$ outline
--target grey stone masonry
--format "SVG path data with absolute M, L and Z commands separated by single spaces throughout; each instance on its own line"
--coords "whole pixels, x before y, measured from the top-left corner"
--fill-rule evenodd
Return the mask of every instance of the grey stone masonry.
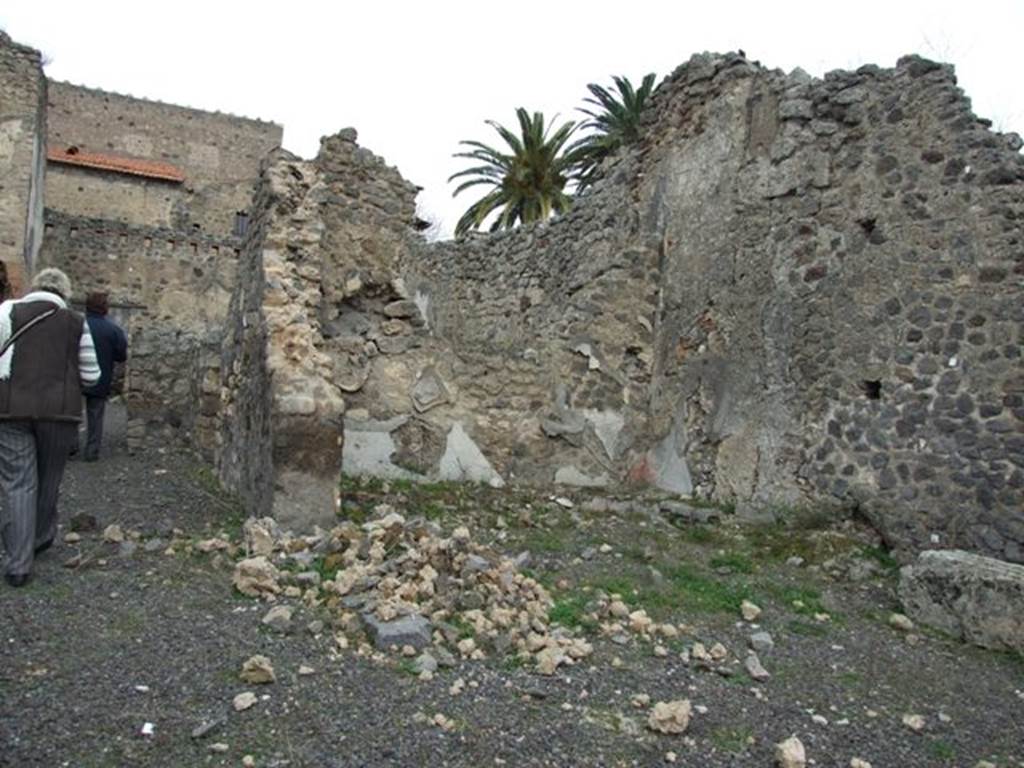
M 0 261 L 19 284 L 34 267 L 34 260 L 42 239 L 42 227 L 44 196 L 43 182 L 46 147 L 46 85 L 39 51 L 14 43 L 4 32 L 0 31 Z
M 1024 567 L 957 550 L 929 550 L 921 553 L 916 563 L 903 568 L 900 573 L 899 596 L 907 616 L 920 623 L 940 630 L 983 647 L 1024 652 Z

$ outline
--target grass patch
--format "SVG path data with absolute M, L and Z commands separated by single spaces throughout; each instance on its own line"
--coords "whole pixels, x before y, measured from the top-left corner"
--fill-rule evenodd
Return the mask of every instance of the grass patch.
M 359 525 L 361 525 L 366 522 L 368 518 L 368 514 L 365 508 L 354 504 L 347 503 L 343 502 L 338 512 L 338 518 L 342 520 L 347 520 Z
M 939 739 L 930 741 L 928 749 L 931 754 L 936 758 L 945 761 L 951 761 L 955 759 L 956 752 L 954 747 L 949 743 Z
M 822 597 L 820 591 L 811 587 L 787 585 L 766 584 L 764 588 L 772 597 L 786 604 L 786 606 L 800 615 L 811 616 L 820 613 L 828 613 L 822 603 Z
M 569 545 L 567 538 L 563 533 L 544 529 L 537 528 L 532 530 L 523 540 L 523 545 L 532 552 L 543 553 L 560 553 L 566 551 Z
M 728 676 L 722 678 L 727 684 L 740 687 L 748 687 L 754 684 L 753 678 L 745 671 L 740 671 Z
M 708 577 L 687 566 L 677 566 L 666 572 L 666 578 L 669 588 L 667 597 L 673 602 L 677 601 L 681 607 L 702 612 L 724 612 L 733 613 L 738 612 L 742 601 L 750 598 L 751 592 L 748 585 Z
M 727 568 L 737 573 L 748 574 L 752 573 L 754 569 L 752 561 L 747 555 L 740 553 L 725 553 L 711 558 L 710 565 L 713 568 Z
M 411 491 L 415 486 L 412 480 L 405 478 L 397 478 L 389 481 L 389 484 L 392 490 L 396 492 L 407 493 Z
M 662 570 L 666 580 L 662 586 L 652 586 L 646 577 L 619 576 L 603 578 L 591 583 L 594 587 L 610 594 L 619 594 L 624 602 L 632 608 L 644 608 L 653 618 L 661 620 L 677 611 L 689 611 L 707 613 L 736 613 L 744 599 L 750 599 L 752 592 L 748 584 L 735 582 L 726 578 L 709 577 L 689 566 L 675 565 Z
M 873 560 L 878 563 L 881 567 L 888 571 L 894 571 L 898 570 L 900 566 L 898 561 L 894 558 L 888 550 L 882 546 L 868 546 L 861 549 L 860 553 L 862 557 Z
M 448 508 L 444 504 L 432 500 L 428 500 L 412 506 L 411 507 L 415 513 L 429 520 L 435 521 L 443 519 L 448 512 Z
M 500 665 L 503 670 L 510 672 L 520 670 L 526 666 L 526 660 L 517 654 L 511 654 L 513 655 L 508 655 L 503 658 Z
M 631 607 L 638 607 L 641 603 L 638 589 L 633 581 L 626 577 L 622 576 L 616 577 L 604 577 L 591 582 L 591 586 L 608 594 L 608 595 L 617 594 L 621 597 L 622 601 Z
M 586 615 L 586 604 L 588 600 L 586 596 L 577 594 L 566 596 L 556 601 L 549 610 L 548 619 L 552 622 L 557 623 L 564 627 L 583 630 L 589 632 L 596 630 L 598 623 Z
M 459 639 L 475 638 L 476 634 L 475 628 L 465 618 L 460 615 L 456 614 L 449 619 L 448 623 L 457 630 Z
M 415 662 L 411 659 L 403 658 L 396 663 L 396 670 L 409 676 L 418 677 L 419 675 Z
M 752 554 L 758 558 L 774 562 L 781 562 L 795 556 L 803 558 L 807 562 L 812 562 L 817 559 L 817 548 L 809 532 L 794 530 L 785 525 L 777 523 L 776 524 L 751 528 L 747 534 L 753 550 Z
M 341 557 L 328 555 L 314 560 L 312 564 L 312 569 L 318 573 L 321 577 L 322 582 L 333 580 L 339 571 L 344 570 Z
M 708 524 L 692 523 L 680 523 L 677 527 L 680 536 L 683 540 L 696 545 L 711 545 L 723 542 L 723 535 L 717 526 Z
M 750 740 L 753 734 L 751 729 L 745 726 L 716 728 L 710 735 L 711 742 L 720 750 L 734 754 L 746 751 L 750 745 Z
M 847 687 L 858 687 L 863 681 L 863 677 L 861 674 L 854 672 L 843 672 L 838 675 L 837 678 L 841 684 Z

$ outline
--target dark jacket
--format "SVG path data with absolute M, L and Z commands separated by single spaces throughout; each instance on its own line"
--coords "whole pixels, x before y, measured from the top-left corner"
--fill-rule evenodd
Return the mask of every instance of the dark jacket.
M 104 315 L 88 312 L 86 317 L 93 341 L 101 373 L 99 381 L 95 385 L 81 390 L 85 395 L 91 397 L 109 397 L 112 383 L 114 363 L 127 361 L 127 340 L 124 331 L 115 323 Z
M 80 367 L 86 343 L 83 339 L 84 319 L 61 305 L 56 313 L 35 325 L 14 343 L 9 378 L 0 378 L 0 420 L 29 419 L 34 420 L 79 421 L 81 416 L 81 393 L 82 379 Z M 30 320 L 55 307 L 49 300 L 34 301 L 9 302 L 11 335 Z M 87 354 L 91 357 L 91 342 Z

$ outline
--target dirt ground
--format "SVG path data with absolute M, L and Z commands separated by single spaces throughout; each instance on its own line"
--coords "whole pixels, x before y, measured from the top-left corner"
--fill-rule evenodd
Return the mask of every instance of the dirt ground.
M 194 544 L 216 534 L 238 541 L 242 512 L 195 459 L 166 445 L 127 455 L 115 422 L 107 451 L 99 463 L 70 463 L 62 495 L 62 541 L 37 560 L 34 579 L 25 589 L 0 588 L 0 765 L 16 767 L 239 766 L 248 757 L 255 766 L 761 766 L 774 765 L 774 744 L 796 734 L 805 745 L 810 765 L 844 767 L 857 757 L 875 767 L 1024 765 L 1024 659 L 965 646 L 918 627 L 908 631 L 891 627 L 898 565 L 866 526 L 823 520 L 811 510 L 787 510 L 784 524 L 743 530 L 729 520 L 672 524 L 652 497 L 616 498 L 465 486 L 343 481 L 344 516 L 362 522 L 382 502 L 408 517 L 424 516 L 447 530 L 466 524 L 475 539 L 509 555 L 530 552 L 525 568 L 552 593 L 551 619 L 588 638 L 594 654 L 550 678 L 499 652 L 478 661 L 460 660 L 425 683 L 410 673 L 408 658 L 392 654 L 378 658 L 339 648 L 331 611 L 297 602 L 292 630 L 281 635 L 260 623 L 269 604 L 234 592 L 230 578 L 236 554 L 198 552 Z M 592 618 L 594 600 L 613 593 L 658 620 L 684 626 L 682 635 L 658 644 L 633 635 L 606 635 Z M 646 728 L 649 710 L 636 695 L 654 702 L 690 699 L 695 711 L 686 733 L 668 736 Z M 755 682 L 744 666 L 750 635 L 768 631 L 775 647 L 758 655 L 771 678 Z M 277 682 L 255 687 L 238 679 L 242 663 L 256 653 L 271 659 Z M 690 656 L 695 642 L 728 650 L 725 661 L 703 665 Z M 96 526 L 64 542 L 73 515 L 95 517 Z M 235 712 L 231 700 L 248 689 L 259 697 L 252 708 Z M 753 624 L 739 615 L 745 599 L 764 611 Z M 121 527 L 127 542 L 107 542 L 102 532 L 111 523 Z M 904 720 L 918 714 L 924 727 L 914 730 Z M 439 712 L 450 724 L 448 731 L 432 722 Z M 450 686 L 461 677 L 466 688 L 454 696 Z

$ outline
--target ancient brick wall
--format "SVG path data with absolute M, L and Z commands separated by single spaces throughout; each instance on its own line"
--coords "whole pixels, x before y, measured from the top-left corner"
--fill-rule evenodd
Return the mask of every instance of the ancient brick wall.
M 193 391 L 194 370 L 203 344 L 220 339 L 235 281 L 240 242 L 233 239 L 218 239 L 166 229 L 137 227 L 106 220 L 82 218 L 47 210 L 44 246 L 40 254 L 41 266 L 58 266 L 70 275 L 74 292 L 73 301 L 81 309 L 88 291 L 108 291 L 114 318 L 126 328 L 130 342 L 130 358 L 126 372 L 126 387 L 132 419 L 192 429 L 197 416 Z
M 149 179 L 49 163 L 46 176 L 47 192 L 46 202 L 49 209 L 89 218 L 104 219 L 128 225 L 173 228 L 174 212 L 182 206 L 183 192 L 180 183 Z M 200 227 L 199 234 L 210 232 Z
M 281 142 L 282 127 L 273 123 L 187 108 L 58 82 L 50 82 L 48 100 L 48 139 L 50 147 L 65 150 L 73 146 L 84 152 L 96 152 L 168 162 L 184 172 L 184 183 L 149 180 L 120 174 L 75 168 L 51 161 L 47 178 L 47 207 L 78 215 L 97 215 L 124 223 L 182 229 L 220 237 L 233 235 L 235 212 L 249 209 L 261 159 Z
M 13 42 L 5 33 L 0 32 L 0 261 L 4 264 L 8 280 L 16 291 L 24 284 L 26 275 L 31 272 L 41 242 L 44 199 L 42 187 L 46 124 L 45 102 L 47 90 L 39 52 Z

